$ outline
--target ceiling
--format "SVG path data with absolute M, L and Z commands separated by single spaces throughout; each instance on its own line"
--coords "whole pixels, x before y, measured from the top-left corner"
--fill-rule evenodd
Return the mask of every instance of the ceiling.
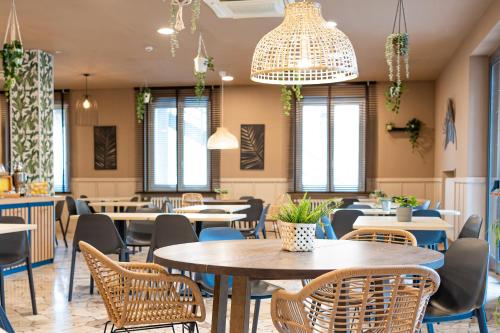
M 184 10 L 184 20 L 187 27 L 179 36 L 180 47 L 175 58 L 171 57 L 169 37 L 156 34 L 157 28 L 168 25 L 170 0 L 17 0 L 17 10 L 25 49 L 42 49 L 55 54 L 55 83 L 57 88 L 81 88 L 84 81 L 80 74 L 86 72 L 93 74 L 90 80 L 90 88 L 112 88 L 142 86 L 146 81 L 149 86 L 194 85 L 193 70 L 193 61 L 197 48 L 197 36 L 189 33 L 191 9 Z M 410 42 L 411 80 L 431 80 L 436 78 L 462 40 L 471 30 L 491 2 L 500 0 L 407 0 L 405 4 Z M 385 80 L 387 71 L 384 58 L 385 38 L 391 31 L 397 0 L 319 0 L 323 7 L 323 16 L 328 20 L 336 20 L 339 28 L 349 36 L 356 51 L 361 80 Z M 281 22 L 281 18 L 239 19 L 218 19 L 208 6 L 202 4 L 200 25 L 209 54 L 213 56 L 217 72 L 223 69 L 235 76 L 234 84 L 249 84 L 251 58 L 256 44 L 263 35 Z M 0 2 L 0 22 L 6 24 L 10 1 L 4 0 Z M 218 74 L 210 73 L 207 83 L 218 83 Z M 150 53 L 145 52 L 145 46 L 154 46 L 154 51 Z

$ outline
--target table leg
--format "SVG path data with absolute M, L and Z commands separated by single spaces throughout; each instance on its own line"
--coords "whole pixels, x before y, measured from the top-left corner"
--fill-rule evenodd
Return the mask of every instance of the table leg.
M 211 333 L 225 333 L 226 323 L 227 304 L 228 298 L 228 276 L 224 275 L 216 275 L 215 278 L 214 294 L 213 301 L 212 320 Z
M 249 329 L 249 322 L 251 289 L 249 277 L 235 276 L 233 278 L 233 284 L 231 302 L 231 307 L 230 330 L 231 333 L 248 333 Z

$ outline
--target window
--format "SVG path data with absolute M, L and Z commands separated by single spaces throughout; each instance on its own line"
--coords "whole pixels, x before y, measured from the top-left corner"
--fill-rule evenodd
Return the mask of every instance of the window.
M 367 104 L 367 90 L 365 85 L 355 84 L 353 85 L 304 87 L 303 91 L 304 99 L 296 103 L 292 145 L 292 151 L 294 152 L 293 191 L 304 192 L 365 192 L 365 159 Z
M 145 119 L 145 153 L 144 191 L 164 191 L 168 192 L 183 191 L 211 191 L 213 186 L 212 171 L 213 163 L 216 158 L 207 148 L 207 141 L 212 129 L 214 120 L 212 115 L 216 116 L 218 113 L 212 101 L 213 92 L 209 91 L 206 96 L 199 98 L 194 95 L 193 89 L 166 89 L 153 92 L 153 102 L 148 108 Z
M 69 131 L 68 124 L 68 94 L 62 91 L 55 91 L 54 96 L 53 123 L 53 156 L 54 188 L 55 192 L 70 192 L 69 175 L 69 142 L 68 135 Z

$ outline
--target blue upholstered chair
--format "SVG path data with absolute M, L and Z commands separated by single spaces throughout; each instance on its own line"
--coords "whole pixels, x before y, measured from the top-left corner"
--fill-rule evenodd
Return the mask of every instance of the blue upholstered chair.
M 331 222 L 328 216 L 327 217 L 326 215 L 321 217 L 321 223 L 318 223 L 316 229 L 316 238 L 319 239 L 337 239 L 334 232 Z
M 443 244 L 445 251 L 448 247 L 448 243 L 446 233 L 445 231 L 411 231 L 417 239 L 418 246 L 427 247 L 437 250 L 439 244 Z M 439 212 L 435 210 L 428 210 L 422 209 L 420 210 L 414 210 L 412 215 L 416 217 L 420 216 L 423 217 L 435 217 L 442 218 Z

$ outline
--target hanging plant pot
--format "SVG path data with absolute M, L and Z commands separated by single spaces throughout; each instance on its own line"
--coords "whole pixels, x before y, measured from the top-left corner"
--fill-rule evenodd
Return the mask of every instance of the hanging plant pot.
M 151 92 L 147 91 L 148 92 L 144 92 L 143 100 L 144 104 L 149 104 L 151 102 L 151 98 L 152 98 Z
M 199 56 L 194 58 L 194 71 L 197 73 L 206 73 L 208 69 L 209 60 L 206 57 L 197 55 Z
M 147 105 L 152 102 L 152 94 L 150 89 L 146 87 L 147 88 L 141 88 L 139 92 L 137 93 L 136 98 L 136 116 L 139 123 L 143 121 L 146 108 Z
M 197 56 L 194 59 L 194 73 L 196 81 L 195 88 L 195 95 L 200 98 L 202 98 L 205 87 L 205 82 L 206 76 L 208 71 L 214 71 L 213 57 L 208 56 L 204 42 L 202 37 L 200 33 L 199 39 Z
M 2 62 L 5 82 L 4 85 L 4 91 L 6 96 L 8 96 L 12 88 L 18 79 L 18 71 L 22 65 L 24 53 L 18 19 L 14 0 L 12 3 L 11 10 L 9 14 L 5 36 L 2 51 L 1 49 Z

